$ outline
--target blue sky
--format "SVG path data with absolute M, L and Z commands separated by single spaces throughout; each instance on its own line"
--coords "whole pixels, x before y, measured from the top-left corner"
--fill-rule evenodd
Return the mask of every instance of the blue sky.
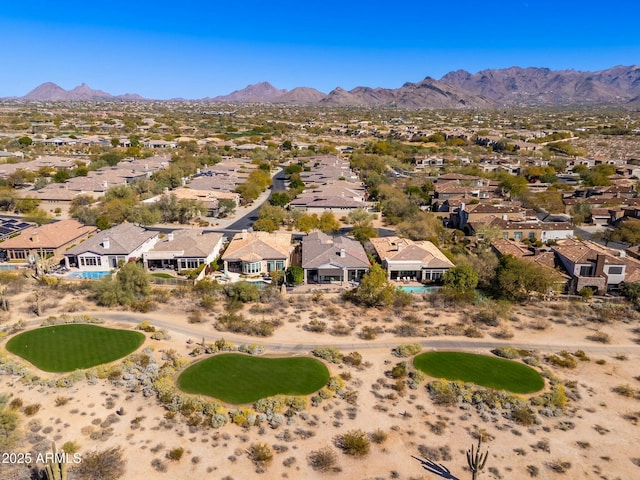
M 640 64 L 640 0 L 605 2 L 565 0 L 411 1 L 292 1 L 288 0 L 227 2 L 193 0 L 144 2 L 115 0 L 104 2 L 34 0 L 26 3 L 6 0 L 0 6 L 0 96 L 21 96 L 45 81 L 51 81 L 68 90 L 83 83 L 113 94 L 136 93 L 149 98 L 200 98 L 225 94 L 253 83 L 268 81 L 278 88 L 313 87 L 326 93 L 338 86 L 348 89 L 361 85 L 392 88 L 430 76 L 438 79 L 450 70 L 464 69 L 474 73 L 486 68 L 545 67 L 554 69 L 601 70 L 612 66 Z

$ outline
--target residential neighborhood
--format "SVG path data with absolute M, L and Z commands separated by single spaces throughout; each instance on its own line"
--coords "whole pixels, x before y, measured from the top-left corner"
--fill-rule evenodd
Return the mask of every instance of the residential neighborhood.
M 488 478 L 544 478 L 568 471 L 567 478 L 604 478 L 597 460 L 584 461 L 590 449 L 602 451 L 613 478 L 633 478 L 635 451 L 612 447 L 612 430 L 633 439 L 640 311 L 640 208 L 637 133 L 640 117 L 597 110 L 431 110 L 251 103 L 171 102 L 57 102 L 0 102 L 0 385 L 0 447 L 7 418 L 18 418 L 14 448 L 48 449 L 53 440 L 86 459 L 115 458 L 131 478 L 199 476 L 221 478 L 312 478 L 423 478 L 424 472 L 462 478 L 468 470 L 461 441 L 482 450 L 490 443 Z M 467 377 L 428 370 L 435 355 L 450 370 L 463 364 Z M 352 456 L 346 445 L 353 440 L 369 452 Z M 78 465 L 69 465 L 79 480 L 90 479 Z M 114 356 L 106 356 L 114 345 L 131 345 Z M 504 371 L 525 368 L 512 381 Z M 33 468 L 32 478 L 48 478 Z M 110 339 L 129 335 L 123 344 Z M 493 371 L 492 383 L 480 383 Z

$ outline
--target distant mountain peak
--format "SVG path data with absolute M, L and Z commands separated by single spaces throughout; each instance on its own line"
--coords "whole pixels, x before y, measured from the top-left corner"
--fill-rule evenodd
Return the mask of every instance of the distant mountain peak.
M 227 95 L 214 97 L 212 101 L 231 102 L 259 102 L 268 101 L 285 94 L 288 92 L 286 89 L 282 90 L 278 89 L 268 82 L 264 81 L 259 83 L 249 85 L 243 89 L 234 91 Z
M 516 106 L 569 106 L 592 105 L 620 105 L 635 108 L 640 100 L 640 65 L 620 65 L 600 71 L 584 72 L 572 69 L 556 70 L 539 67 L 512 67 L 500 69 L 486 69 L 473 73 L 460 69 L 448 73 L 438 80 L 428 76 L 417 82 L 408 82 L 396 89 L 359 86 L 348 91 L 338 86 L 327 94 L 308 87 L 298 87 L 291 90 L 279 89 L 266 81 L 253 84 L 225 95 L 200 100 L 235 103 L 275 103 L 300 105 L 375 106 L 412 109 L 427 108 L 493 108 L 511 105 Z M 84 82 L 68 91 L 52 82 L 45 82 L 18 99 L 41 101 L 128 101 L 145 100 L 137 94 L 130 94 L 115 96 L 103 91 L 93 89 Z
M 52 82 L 45 82 L 34 89 L 24 96 L 19 98 L 22 100 L 37 101 L 88 101 L 111 100 L 142 100 L 141 96 L 134 94 L 130 94 L 115 96 L 103 91 L 93 89 L 83 82 L 71 90 L 66 90 Z

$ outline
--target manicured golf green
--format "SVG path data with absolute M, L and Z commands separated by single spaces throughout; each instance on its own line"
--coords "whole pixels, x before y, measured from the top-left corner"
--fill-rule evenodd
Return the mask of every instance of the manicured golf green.
M 231 404 L 243 404 L 253 402 L 259 399 L 281 394 L 288 395 L 307 395 L 320 389 L 329 381 L 329 372 L 325 365 L 316 359 L 303 357 L 283 358 L 264 358 L 238 354 L 220 354 L 191 365 L 178 377 L 178 387 L 185 392 L 210 396 Z
M 458 352 L 428 352 L 416 356 L 413 361 L 415 367 L 431 376 L 435 377 L 474 383 L 481 386 L 518 393 L 531 393 L 541 390 L 544 386 L 544 380 L 538 372 L 526 365 L 508 360 L 482 355 Z
M 141 346 L 145 338 L 143 334 L 139 332 L 106 328 L 94 325 L 82 324 L 69 324 L 40 328 L 19 334 L 9 340 L 6 345 L 7 350 L 25 359 L 41 370 L 49 372 L 68 372 L 114 361 L 127 355 Z

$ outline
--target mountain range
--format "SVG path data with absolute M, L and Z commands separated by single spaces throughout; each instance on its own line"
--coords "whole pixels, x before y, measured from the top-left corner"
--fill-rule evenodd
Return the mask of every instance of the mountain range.
M 278 89 L 267 82 L 250 85 L 227 95 L 203 98 L 199 101 L 234 103 L 264 103 L 339 106 L 392 107 L 411 109 L 429 108 L 440 109 L 470 108 L 487 109 L 505 106 L 555 106 L 604 105 L 625 105 L 632 109 L 640 107 L 640 66 L 619 66 L 595 72 L 585 72 L 573 70 L 551 70 L 547 68 L 525 68 L 487 69 L 474 74 L 461 70 L 448 73 L 438 80 L 428 77 L 417 83 L 407 83 L 395 89 L 360 86 L 348 91 L 338 87 L 326 94 L 310 87 L 300 87 L 289 90 Z M 68 91 L 49 81 L 37 87 L 18 100 L 56 101 L 139 101 L 145 99 L 139 95 L 131 94 L 114 96 L 106 92 L 92 89 L 85 84 Z

